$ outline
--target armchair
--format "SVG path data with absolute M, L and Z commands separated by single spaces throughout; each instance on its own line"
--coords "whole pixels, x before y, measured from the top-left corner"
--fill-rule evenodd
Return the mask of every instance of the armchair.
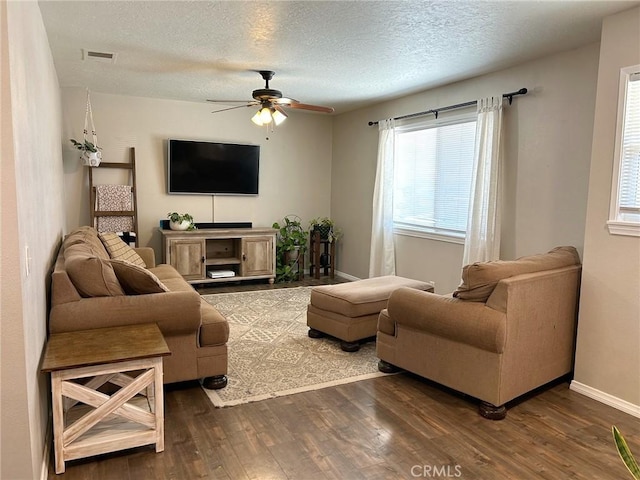
M 401 368 L 481 400 L 479 413 L 486 418 L 501 419 L 506 416 L 506 403 L 572 371 L 581 267 L 579 257 L 574 247 L 559 247 L 546 254 L 530 256 L 513 261 L 487 262 L 466 266 L 463 272 L 463 283 L 453 294 L 445 296 L 401 287 L 390 295 L 387 308 L 379 314 L 376 353 L 380 359 L 379 370 L 388 372 Z

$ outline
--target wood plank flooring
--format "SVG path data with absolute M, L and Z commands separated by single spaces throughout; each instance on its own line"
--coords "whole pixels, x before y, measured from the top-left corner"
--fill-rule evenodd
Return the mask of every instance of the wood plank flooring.
M 480 418 L 475 400 L 408 373 L 402 373 L 254 403 L 218 409 L 214 408 L 196 381 L 165 387 L 165 452 L 155 454 L 153 447 L 145 447 L 68 463 L 65 475 L 55 475 L 51 465 L 48 478 L 91 479 L 188 479 L 203 478 L 237 480 L 290 479 L 390 480 L 422 478 L 499 479 L 631 479 L 618 456 L 611 436 L 611 425 L 618 425 L 636 457 L 640 459 L 640 420 L 569 390 L 567 381 L 552 385 L 512 405 L 505 420 L 496 422 Z
M 303 280 L 285 283 L 271 284 L 263 280 L 251 281 L 231 282 L 200 284 L 193 285 L 200 294 L 206 294 L 225 293 L 256 290 L 269 290 L 281 288 L 293 288 L 303 286 L 314 286 L 331 284 L 347 282 L 348 280 L 337 276 L 333 279 L 327 276 L 322 276 L 318 279 L 306 275 Z

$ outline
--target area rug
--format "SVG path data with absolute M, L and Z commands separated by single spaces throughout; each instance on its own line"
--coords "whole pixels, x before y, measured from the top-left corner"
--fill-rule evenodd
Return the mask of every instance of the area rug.
M 368 342 L 362 345 L 358 352 L 348 353 L 341 350 L 339 341 L 332 338 L 312 339 L 307 335 L 306 312 L 312 287 L 296 287 L 259 291 L 203 295 L 205 300 L 216 307 L 228 320 L 230 327 L 228 371 L 228 386 L 219 390 L 203 389 L 216 407 L 225 407 L 308 391 L 385 375 L 377 370 L 377 358 L 375 354 L 375 342 Z

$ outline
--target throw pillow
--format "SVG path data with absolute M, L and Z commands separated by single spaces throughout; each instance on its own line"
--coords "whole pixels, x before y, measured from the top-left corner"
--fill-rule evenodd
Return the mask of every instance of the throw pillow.
M 99 233 L 99 237 L 107 250 L 111 259 L 115 259 L 127 261 L 141 267 L 146 268 L 146 264 L 140 256 L 115 233 Z
M 144 294 L 161 293 L 170 291 L 154 274 L 145 268 L 124 260 L 112 259 L 110 262 L 122 287 L 127 294 L 133 295 Z
M 548 253 L 522 257 L 516 260 L 504 261 L 477 262 L 463 267 L 462 276 L 462 282 L 453 294 L 453 296 L 467 301 L 486 302 L 500 280 L 517 275 L 542 271 L 580 264 L 579 253 L 571 246 L 555 247 Z
M 65 249 L 76 244 L 84 244 L 90 248 L 93 255 L 105 260 L 110 258 L 108 253 L 98 236 L 98 233 L 95 228 L 88 226 L 83 226 L 74 230 L 64 238 L 63 245 Z
M 84 297 L 117 296 L 123 296 L 124 292 L 117 279 L 114 270 L 108 261 L 98 257 L 93 254 L 90 246 L 83 244 L 74 244 L 64 250 L 65 260 L 65 269 L 75 287 L 80 295 Z

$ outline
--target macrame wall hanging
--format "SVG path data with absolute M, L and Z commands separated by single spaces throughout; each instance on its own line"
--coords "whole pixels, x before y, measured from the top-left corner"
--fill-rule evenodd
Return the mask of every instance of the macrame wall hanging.
M 97 137 L 92 112 L 89 90 L 87 88 L 87 96 L 83 137 L 83 141 L 82 143 L 72 139 L 71 140 L 75 147 L 81 151 L 81 160 L 85 166 L 95 167 L 99 165 L 102 159 L 101 149 L 97 143 Z M 91 129 L 91 140 L 88 139 L 89 131 L 89 126 Z

